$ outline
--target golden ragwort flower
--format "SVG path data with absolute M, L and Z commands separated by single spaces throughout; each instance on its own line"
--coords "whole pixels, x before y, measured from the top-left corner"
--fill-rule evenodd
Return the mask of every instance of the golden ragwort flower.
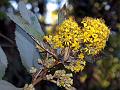
M 83 26 L 81 25 L 80 27 L 78 24 L 74 19 L 73 17 L 69 17 L 68 19 L 64 20 L 62 24 L 56 27 L 55 35 L 53 35 L 45 36 L 45 38 L 51 45 L 54 49 L 60 48 L 62 49 L 66 47 L 69 47 L 71 49 L 71 53 L 73 51 L 77 52 L 78 56 L 79 57 L 75 57 L 78 58 L 76 62 L 74 62 L 74 61 L 69 64 L 69 66 L 64 66 L 67 68 L 71 70 L 72 71 L 78 72 L 83 70 L 85 66 L 86 61 L 84 59 L 86 55 L 91 55 L 93 56 L 99 53 L 105 47 L 107 39 L 108 39 L 110 33 L 110 29 L 106 26 L 104 21 L 101 19 L 94 18 L 88 17 L 83 18 L 81 22 L 81 24 L 83 24 Z M 80 64 L 83 63 L 83 65 Z
M 81 39 L 83 36 L 83 42 L 85 46 L 84 50 L 89 56 L 89 54 L 96 55 L 98 53 L 105 47 L 107 39 L 108 39 L 110 32 L 109 28 L 105 25 L 105 22 L 101 19 L 95 19 L 90 17 L 87 17 L 83 18 L 83 19 L 81 23 L 83 24 L 82 30 L 83 28 L 83 33 Z

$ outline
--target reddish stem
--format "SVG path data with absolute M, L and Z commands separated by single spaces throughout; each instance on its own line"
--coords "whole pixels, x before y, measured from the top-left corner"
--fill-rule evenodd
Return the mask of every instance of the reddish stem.
M 34 87 L 37 83 L 38 83 L 42 81 L 44 78 L 45 80 L 45 77 L 47 73 L 50 68 L 48 69 L 49 68 L 44 68 L 40 73 L 41 68 L 37 73 L 40 72 L 38 76 L 36 73 L 37 76 L 33 77 L 32 83 Z M 51 65 L 51 68 L 55 66 L 56 65 L 60 64 L 60 62 L 59 61 L 55 61 L 55 63 L 54 63 L 52 67 Z

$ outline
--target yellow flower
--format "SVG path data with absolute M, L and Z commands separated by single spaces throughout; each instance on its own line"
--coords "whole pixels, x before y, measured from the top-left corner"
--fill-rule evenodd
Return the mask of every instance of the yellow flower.
M 83 24 L 83 28 L 82 26 L 83 32 L 83 38 L 84 36 L 83 41 L 85 46 L 84 50 L 88 55 L 92 54 L 90 55 L 94 55 L 98 53 L 103 49 L 104 49 L 106 42 L 109 36 L 110 32 L 109 28 L 105 25 L 105 22 L 101 19 L 95 19 L 90 17 L 87 17 L 83 18 L 81 23 Z
M 82 53 L 80 53 L 78 57 L 83 60 L 84 58 L 84 54 Z
M 78 60 L 75 62 L 70 62 L 70 64 L 65 66 L 65 68 L 66 68 L 74 72 L 78 72 L 83 70 L 86 64 L 86 61 L 84 60 Z
M 70 47 L 75 50 L 78 50 L 80 47 L 80 42 L 78 42 L 79 40 L 79 34 L 81 33 L 82 35 L 80 28 L 75 20 L 71 17 L 68 18 L 68 19 L 64 21 L 61 25 L 59 25 L 56 29 L 55 35 L 52 35 L 52 38 L 48 39 L 46 36 L 46 38 L 53 46 L 55 49 L 60 48 L 66 47 Z
M 77 22 L 71 17 L 70 16 L 67 20 L 63 21 L 63 23 L 57 27 L 56 34 L 51 36 L 47 37 L 46 38 L 55 49 L 59 48 L 70 47 L 72 50 L 77 51 L 81 51 L 81 49 L 82 47 L 82 51 L 86 52 L 89 55 L 94 55 L 100 52 L 105 46 L 107 40 L 109 36 L 110 32 L 109 28 L 107 27 L 102 19 L 95 19 L 90 17 L 86 17 L 82 19 L 81 23 L 83 24 L 83 27 L 78 26 Z M 84 45 L 84 47 L 83 47 L 80 45 Z
M 110 29 L 106 26 L 104 21 L 101 19 L 94 18 L 88 17 L 83 18 L 81 22 L 83 25 L 84 26 L 79 26 L 77 22 L 72 18 L 74 17 L 69 17 L 68 19 L 64 20 L 62 24 L 56 27 L 55 35 L 53 35 L 45 36 L 46 40 L 50 43 L 53 48 L 56 49 L 60 48 L 60 49 L 64 50 L 64 48 L 68 47 L 70 48 L 70 52 L 75 52 L 75 54 L 74 58 L 78 58 L 81 59 L 74 62 L 74 61 L 70 63 L 70 66 L 72 67 L 67 66 L 73 71 L 75 71 L 77 72 L 81 70 L 81 71 L 83 70 L 85 65 L 83 66 L 78 63 L 82 62 L 86 62 L 82 59 L 84 59 L 86 55 L 91 55 L 93 56 L 97 54 L 104 48 L 106 44 L 106 40 L 107 42 L 110 33 Z M 80 55 L 77 54 L 81 53 L 80 54 Z

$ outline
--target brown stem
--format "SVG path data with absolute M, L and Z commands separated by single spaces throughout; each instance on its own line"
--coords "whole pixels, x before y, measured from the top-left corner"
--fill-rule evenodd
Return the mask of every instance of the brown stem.
M 53 56 L 54 59 L 59 60 L 57 56 L 55 54 L 48 50 L 43 47 L 40 43 L 38 43 L 40 42 L 35 39 L 34 39 L 35 38 L 31 36 L 35 42 L 44 50 L 48 53 Z
M 45 77 L 47 73 L 50 68 L 48 69 L 49 68 L 44 68 L 41 72 L 41 68 L 33 77 L 32 83 L 34 87 L 37 83 L 38 83 L 44 79 L 45 79 Z M 56 60 L 54 64 L 53 64 L 51 68 L 54 67 L 54 66 L 59 64 L 60 62 L 59 63 L 59 58 L 56 56 L 58 55 L 56 55 L 52 52 L 44 48 L 40 43 L 41 42 L 38 42 L 35 38 L 31 36 L 36 43 L 44 50 L 51 55 L 52 55 L 52 57 Z
M 38 71 L 39 75 L 36 74 L 37 76 L 35 76 L 35 78 L 33 77 L 32 83 L 34 87 L 38 83 L 44 79 L 48 71 L 50 68 L 48 69 L 48 68 L 44 68 L 43 71 L 41 71 L 41 72 L 40 71 L 41 69 Z M 55 61 L 55 62 L 51 68 L 54 67 L 55 65 L 58 65 L 61 62 Z M 39 73 L 40 72 L 40 73 Z M 39 76 L 39 77 L 38 77 Z
M 40 74 L 38 78 L 37 79 L 33 79 L 32 82 L 33 86 L 34 86 L 38 83 L 44 79 L 44 75 L 45 77 L 48 71 L 48 69 L 44 69 Z
M 13 41 L 4 35 L 0 33 L 0 36 L 4 38 L 8 41 L 13 45 L 15 45 Z
M 34 76 L 33 74 L 33 79 L 36 80 L 40 74 L 42 70 L 41 68 Z

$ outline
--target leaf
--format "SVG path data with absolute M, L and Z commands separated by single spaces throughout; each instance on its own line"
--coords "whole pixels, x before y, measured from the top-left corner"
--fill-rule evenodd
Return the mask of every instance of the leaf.
M 3 90 L 23 90 L 23 88 L 18 88 L 13 85 L 9 82 L 4 80 L 0 80 L 0 88 Z
M 36 48 L 35 45 L 36 47 L 34 40 L 27 34 L 21 29 L 23 28 L 20 28 L 17 24 L 15 32 L 15 38 L 17 47 L 20 53 L 20 56 L 23 64 L 27 69 L 28 70 L 32 67 L 41 68 L 41 65 L 38 64 L 38 59 L 40 59 L 41 58 L 39 52 Z
M 25 33 L 27 33 L 33 37 L 38 41 L 41 42 L 43 39 L 43 35 L 42 35 L 36 30 L 27 22 L 20 16 L 15 15 L 11 13 L 7 13 L 7 14 L 10 18 L 12 20 L 25 31 L 27 32 Z
M 27 9 L 25 3 L 22 1 L 21 0 L 18 4 L 18 7 L 21 15 L 23 19 L 27 22 L 36 30 L 42 35 L 44 35 L 44 32 L 43 32 L 38 20 L 38 19 L 34 13 L 28 10 Z
M 30 16 L 25 4 L 23 1 L 20 1 L 18 4 L 18 8 L 23 19 L 26 20 L 30 25 L 31 23 Z
M 64 6 L 59 10 L 58 15 L 58 24 L 60 25 L 67 17 L 67 11 L 65 3 Z
M 16 29 L 15 33 L 16 37 L 15 36 L 17 46 L 21 56 L 22 60 L 22 61 L 24 65 L 29 70 L 30 67 L 34 65 L 36 66 L 34 67 L 40 68 L 37 61 L 38 61 L 38 58 L 41 58 L 38 51 L 36 50 L 35 46 L 35 42 L 32 40 L 36 40 L 35 41 L 40 43 L 41 45 L 42 43 L 42 42 L 44 34 L 42 30 L 38 20 L 35 14 L 34 14 L 30 11 L 27 10 L 24 2 L 22 1 L 20 1 L 19 4 L 18 8 L 19 8 L 21 16 L 19 15 L 15 15 L 12 13 L 7 13 L 7 14 L 12 21 L 16 23 Z
M 44 33 L 40 25 L 37 17 L 33 12 L 29 11 L 29 13 L 31 21 L 31 25 L 34 29 L 35 27 L 35 31 L 36 30 L 42 35 L 44 35 Z
M 5 69 L 7 68 L 8 61 L 7 63 L 7 58 L 4 52 L 0 46 L 0 81 L 1 79 L 5 73 Z

